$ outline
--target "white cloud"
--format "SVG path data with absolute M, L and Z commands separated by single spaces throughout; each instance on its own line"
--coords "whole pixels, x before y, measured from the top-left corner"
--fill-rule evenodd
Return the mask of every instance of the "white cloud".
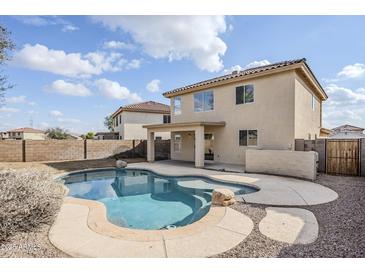
M 43 45 L 37 44 L 33 46 L 27 43 L 22 49 L 14 54 L 13 62 L 12 63 L 18 66 L 27 68 L 29 69 L 50 72 L 61 75 L 73 77 L 89 75 L 95 74 L 99 74 L 102 72 L 97 67 L 93 66 L 91 62 L 87 59 L 83 59 L 80 53 L 66 53 L 61 50 L 57 50 L 49 49 Z
M 101 93 L 106 97 L 113 99 L 123 100 L 127 100 L 131 102 L 140 102 L 143 100 L 142 99 L 138 94 L 130 92 L 128 88 L 122 86 L 117 82 L 106 79 L 100 79 L 95 82 L 96 86 L 100 93 Z
M 71 24 L 67 24 L 63 26 L 62 29 L 63 32 L 72 32 L 78 30 L 79 30 L 79 28 Z
M 64 81 L 65 80 L 55 80 L 51 85 L 47 86 L 44 87 L 44 90 L 65 95 L 73 96 L 77 96 L 84 97 L 92 95 L 91 91 L 86 87 L 82 84 L 76 84 Z
M 235 65 L 228 69 L 226 69 L 225 68 L 224 73 L 232 73 L 234 71 L 239 71 L 247 69 L 256 67 L 263 66 L 271 64 L 268 60 L 264 59 L 265 60 L 254 61 L 248 64 L 243 67 L 242 67 L 239 65 Z
M 104 42 L 103 47 L 103 48 L 108 49 L 124 49 L 131 50 L 135 48 L 135 46 L 133 44 L 124 42 L 122 41 L 117 41 L 111 40 L 113 41 L 108 41 Z
M 168 58 L 170 62 L 171 60 L 191 59 L 200 69 L 212 72 L 218 71 L 223 68 L 223 62 L 221 58 L 225 53 L 227 48 L 226 43 L 218 36 L 227 31 L 227 27 L 224 16 L 94 16 L 94 20 L 101 23 L 112 30 L 122 29 L 126 32 L 130 33 L 135 42 L 141 44 L 145 52 L 152 57 L 157 59 L 162 58 Z
M 365 125 L 365 89 L 361 88 L 354 90 L 336 85 L 337 84 L 330 84 L 325 88 L 327 95 L 328 93 L 329 98 L 323 105 L 323 118 L 325 126 L 332 128 L 338 126 L 342 124 L 353 124 L 363 126 Z
M 365 65 L 360 63 L 356 63 L 354 64 L 345 66 L 337 75 L 337 77 L 348 79 L 351 79 L 365 77 Z
M 21 96 L 17 96 L 9 97 L 5 98 L 5 103 L 10 104 L 29 104 L 27 105 L 33 106 L 37 104 L 35 103 L 27 100 L 26 96 L 22 95 Z
M 50 110 L 50 115 L 54 117 L 59 117 L 63 116 L 63 113 L 60 111 L 56 110 L 52 110 L 51 112 Z
M 271 64 L 268 60 L 264 59 L 265 60 L 254 61 L 248 64 L 243 68 L 246 69 L 247 69 L 255 67 L 263 66 Z
M 0 112 L 5 113 L 12 113 L 19 112 L 20 110 L 16 108 L 2 107 L 0 107 Z
M 146 85 L 146 89 L 151 92 L 156 92 L 160 91 L 160 87 L 161 81 L 159 79 L 155 79 L 153 80 Z
M 80 123 L 81 121 L 79 119 L 71 118 L 57 118 L 57 121 L 63 123 Z
M 127 63 L 127 59 L 126 61 L 123 57 L 122 59 L 122 54 L 114 52 L 110 53 L 100 52 L 90 52 L 85 55 L 85 59 L 86 57 L 93 65 L 95 67 L 100 71 L 107 71 L 116 72 L 122 70 L 123 65 Z
M 17 104 L 26 103 L 26 96 L 22 95 L 21 96 L 17 96 L 5 98 L 5 103 L 12 104 Z
M 125 66 L 125 69 L 138 68 L 140 64 L 140 60 L 134 59 L 128 63 L 128 60 L 124 59 L 121 53 L 113 52 L 90 52 L 85 54 L 77 53 L 67 53 L 62 50 L 56 50 L 50 49 L 43 45 L 37 44 L 35 45 L 25 44 L 21 50 L 15 53 L 12 63 L 17 66 L 35 70 L 43 71 L 70 77 L 89 77 L 93 75 L 99 75 L 107 71 L 114 72 L 121 71 Z
M 139 68 L 141 64 L 141 60 L 137 59 L 133 59 L 126 65 L 126 69 L 137 69 Z
M 23 23 L 24 24 L 39 27 L 54 25 L 58 25 L 62 26 L 62 31 L 66 32 L 67 31 L 74 31 L 79 29 L 79 28 L 73 25 L 73 24 L 66 20 L 60 17 L 56 16 L 14 16 L 15 19 Z

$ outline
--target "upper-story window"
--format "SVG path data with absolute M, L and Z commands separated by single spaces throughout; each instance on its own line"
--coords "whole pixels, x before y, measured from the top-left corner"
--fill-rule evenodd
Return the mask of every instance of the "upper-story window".
M 236 88 L 236 104 L 243 104 L 250 103 L 254 102 L 254 86 L 252 85 L 245 85 L 237 87 Z
M 311 102 L 312 108 L 313 112 L 315 109 L 315 98 L 313 94 L 312 96 Z
M 163 115 L 163 121 L 164 125 L 166 123 L 171 123 L 171 116 L 169 115 Z
M 174 110 L 174 114 L 177 115 L 181 114 L 181 97 L 179 96 L 177 96 L 173 98 L 173 104 Z
M 214 110 L 214 96 L 213 91 L 205 91 L 203 92 L 199 92 L 194 94 L 194 111 L 197 112 L 209 111 Z

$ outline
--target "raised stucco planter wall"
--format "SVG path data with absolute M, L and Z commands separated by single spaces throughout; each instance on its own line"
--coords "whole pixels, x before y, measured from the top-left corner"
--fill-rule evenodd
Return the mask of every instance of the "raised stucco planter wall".
M 317 153 L 313 151 L 309 151 L 305 152 L 299 151 L 273 150 L 246 150 L 246 172 L 257 173 L 262 173 L 287 176 L 290 176 L 312 180 L 316 180 L 316 167 Z

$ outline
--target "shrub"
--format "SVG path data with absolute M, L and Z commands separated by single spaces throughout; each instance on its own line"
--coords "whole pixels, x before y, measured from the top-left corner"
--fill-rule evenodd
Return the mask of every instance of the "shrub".
M 51 224 L 60 208 L 62 202 L 63 190 L 61 186 L 55 182 L 49 173 L 23 169 L 25 170 L 0 170 L 0 242 L 5 241 L 11 236 L 21 232 L 29 232 L 36 231 L 42 224 Z

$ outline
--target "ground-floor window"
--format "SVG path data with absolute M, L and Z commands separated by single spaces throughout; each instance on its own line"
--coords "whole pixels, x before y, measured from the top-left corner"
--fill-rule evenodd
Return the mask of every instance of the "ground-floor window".
M 157 136 L 156 138 L 155 136 L 155 140 L 162 140 L 162 137 L 161 136 Z
M 257 130 L 239 130 L 239 146 L 257 146 L 258 133 Z
M 176 134 L 174 135 L 173 144 L 173 151 L 176 152 L 181 152 L 181 148 L 182 138 L 181 134 Z

